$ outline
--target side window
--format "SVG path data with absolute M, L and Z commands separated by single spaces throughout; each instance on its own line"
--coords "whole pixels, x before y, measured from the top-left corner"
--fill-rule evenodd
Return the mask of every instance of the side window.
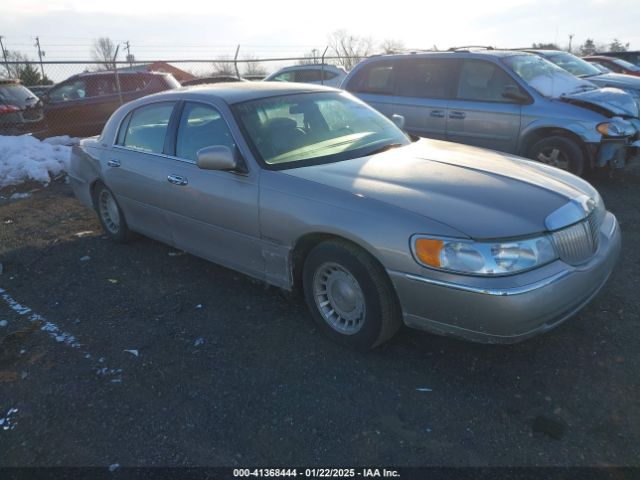
M 87 78 L 87 89 L 86 97 L 97 97 L 117 94 L 117 90 L 115 80 L 115 75 L 95 75 Z
M 376 62 L 362 68 L 356 75 L 350 83 L 347 88 L 350 91 L 362 93 L 393 94 L 394 72 L 394 63 L 386 61 L 383 62 Z
M 623 71 L 623 69 L 618 65 L 614 62 L 606 62 L 605 66 L 611 70 L 616 73 L 622 73 Z
M 80 99 L 86 97 L 86 82 L 82 79 L 78 79 L 68 83 L 64 83 L 55 88 L 50 92 L 49 97 L 52 102 L 61 102 Z
M 140 75 L 122 75 L 118 77 L 123 92 L 129 92 L 143 90 L 149 83 L 147 79 Z
M 445 60 L 425 59 L 415 59 L 404 62 L 398 70 L 397 75 L 397 83 L 396 90 L 398 95 L 408 97 L 441 99 L 449 97 L 450 74 L 453 62 Z
M 148 105 L 139 108 L 130 113 L 131 117 L 127 126 L 125 121 L 122 126 L 126 126 L 126 130 L 123 141 L 123 145 L 130 148 L 144 152 L 153 153 L 162 153 L 168 126 L 174 106 L 174 102 L 165 102 Z M 121 133 L 119 133 L 119 140 Z
M 336 77 L 338 73 L 327 71 L 325 69 L 323 77 L 324 80 L 330 80 Z
M 294 73 L 296 72 L 283 72 L 272 79 L 275 81 L 290 82 L 294 81 Z
M 223 145 L 233 149 L 235 145 L 232 135 L 225 121 L 222 117 L 218 110 L 211 106 L 192 102 L 187 102 L 183 110 L 179 125 L 176 146 L 176 156 L 182 158 L 195 161 L 197 152 L 204 147 L 218 145 Z
M 319 81 L 321 80 L 321 71 L 316 69 L 311 69 L 307 70 L 301 70 L 296 72 L 296 82 L 300 82 L 303 83 Z
M 492 102 L 511 103 L 515 103 L 515 100 L 511 100 L 502 96 L 507 87 L 518 88 L 516 81 L 507 74 L 498 66 L 490 62 L 474 60 L 465 60 L 461 66 L 457 92 L 457 99 Z

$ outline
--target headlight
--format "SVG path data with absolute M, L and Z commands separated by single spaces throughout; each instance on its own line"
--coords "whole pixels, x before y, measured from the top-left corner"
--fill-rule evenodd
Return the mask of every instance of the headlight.
M 633 135 L 635 133 L 635 129 L 632 124 L 626 121 L 620 120 L 601 123 L 596 126 L 596 129 L 601 135 L 609 137 L 621 137 Z
M 519 240 L 500 242 L 476 242 L 468 240 L 432 238 L 416 234 L 412 239 L 412 251 L 417 262 L 427 267 L 464 274 L 492 276 L 512 274 L 544 265 L 558 258 L 548 237 L 544 236 Z

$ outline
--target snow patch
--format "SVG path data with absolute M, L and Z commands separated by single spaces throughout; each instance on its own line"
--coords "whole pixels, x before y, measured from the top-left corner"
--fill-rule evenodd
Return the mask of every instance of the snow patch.
M 17 185 L 29 180 L 33 180 L 45 183 L 51 182 L 51 177 L 68 170 L 71 152 L 71 145 L 79 143 L 79 139 L 65 136 L 49 138 L 41 141 L 30 135 L 22 135 L 20 136 L 0 136 L 0 189 L 9 185 Z

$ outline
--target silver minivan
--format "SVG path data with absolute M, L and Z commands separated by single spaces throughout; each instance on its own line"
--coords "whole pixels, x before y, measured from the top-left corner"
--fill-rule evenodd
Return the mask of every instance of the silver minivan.
M 411 134 L 488 148 L 535 159 L 580 175 L 588 168 L 609 165 L 617 167 L 623 166 L 638 138 L 637 122 L 639 108 L 633 97 L 621 90 L 613 88 L 600 88 L 575 76 L 537 55 L 512 51 L 463 49 L 449 52 L 430 52 L 375 56 L 362 61 L 346 77 L 342 86 L 389 117 L 404 117 L 404 128 Z

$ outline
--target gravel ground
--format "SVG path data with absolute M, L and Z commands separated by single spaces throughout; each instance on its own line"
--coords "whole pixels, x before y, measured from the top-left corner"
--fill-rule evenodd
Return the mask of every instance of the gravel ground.
M 0 191 L 0 327 L 0 466 L 167 466 L 210 466 L 497 465 L 640 465 L 640 351 L 637 332 L 640 326 L 640 248 L 640 170 L 636 164 L 612 177 L 603 174 L 591 179 L 623 226 L 623 250 L 619 265 L 603 291 L 577 316 L 548 334 L 514 346 L 477 345 L 405 329 L 386 346 L 366 354 L 351 352 L 331 343 L 316 331 L 303 304 L 244 276 L 143 237 L 126 246 L 110 243 L 103 235 L 95 215 L 79 204 L 62 178 L 46 188 L 23 184 L 19 192 L 36 189 L 28 199 L 8 200 L 15 189 Z

